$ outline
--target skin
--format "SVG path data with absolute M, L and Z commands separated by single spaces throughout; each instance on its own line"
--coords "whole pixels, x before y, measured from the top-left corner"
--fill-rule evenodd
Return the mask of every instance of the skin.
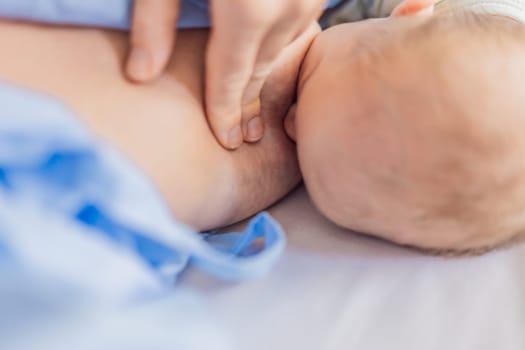
M 439 251 L 481 251 L 512 239 L 522 233 L 525 223 L 525 175 L 522 108 L 525 99 L 520 78 L 525 72 L 522 64 L 525 54 L 520 43 L 525 36 L 525 30 L 509 19 L 488 15 L 483 19 L 491 30 L 471 29 L 454 24 L 459 18 L 448 17 L 446 23 L 430 32 L 431 11 L 424 7 L 410 13 L 411 7 L 398 9 L 391 18 L 337 26 L 322 33 L 315 40 L 304 63 L 299 86 L 297 111 L 287 122 L 288 131 L 296 137 L 302 173 L 314 203 L 330 219 L 341 226 L 401 244 Z
M 228 149 L 237 149 L 243 142 L 257 142 L 263 137 L 265 127 L 264 118 L 261 118 L 261 95 L 263 86 L 273 69 L 281 51 L 309 28 L 321 14 L 327 0 L 272 0 L 258 1 L 230 0 L 226 1 L 210 0 L 209 5 L 210 18 L 213 26 L 209 43 L 206 49 L 205 99 L 207 116 L 210 126 L 220 143 Z M 126 68 L 127 76 L 138 82 L 147 82 L 156 78 L 163 70 L 173 50 L 173 44 L 175 37 L 174 27 L 178 17 L 181 0 L 134 0 L 133 18 L 131 33 L 131 51 Z
M 213 228 L 237 221 L 267 206 L 282 196 L 299 181 L 299 176 L 293 146 L 282 131 L 282 117 L 287 114 L 287 130 L 297 139 L 301 169 L 314 202 L 327 217 L 342 226 L 375 235 L 398 243 L 439 250 L 473 250 L 478 252 L 515 236 L 525 225 L 525 170 L 521 160 L 525 149 L 521 116 L 523 97 L 520 65 L 507 62 L 524 62 L 525 55 L 510 44 L 488 50 L 495 40 L 470 45 L 472 34 L 459 38 L 445 55 L 443 49 L 448 40 L 432 42 L 434 51 L 410 51 L 399 60 L 374 60 L 374 55 L 388 58 L 391 40 L 428 20 L 420 16 L 414 19 L 369 21 L 337 27 L 318 35 L 304 63 L 299 83 L 299 104 L 291 107 L 298 70 L 316 28 L 285 50 L 262 91 L 262 116 L 269 127 L 263 140 L 256 145 L 245 145 L 235 152 L 227 152 L 218 144 L 208 128 L 203 111 L 203 69 L 207 31 L 190 31 L 179 33 L 175 53 L 165 73 L 151 85 L 137 86 L 123 79 L 121 68 L 126 52 L 126 35 L 101 30 L 48 27 L 0 21 L 0 43 L 4 49 L 0 59 L 0 79 L 43 91 L 68 103 L 92 130 L 119 149 L 149 175 L 168 202 L 177 218 L 200 229 Z M 430 15 L 427 7 L 410 6 L 423 11 Z M 465 67 L 465 56 L 475 64 Z M 463 103 L 453 105 L 450 95 Z M 410 16 L 411 12 L 404 9 L 401 16 Z M 435 113 L 429 113 L 429 102 L 433 107 Z M 500 78 L 506 84 L 494 84 Z
M 22 86 L 38 90 L 59 98 L 70 106 L 81 120 L 103 139 L 117 148 L 149 176 L 165 198 L 176 218 L 201 230 L 218 227 L 241 220 L 267 207 L 292 189 L 300 179 L 294 145 L 284 133 L 282 120 L 292 102 L 300 62 L 318 28 L 313 27 L 284 51 L 262 92 L 262 115 L 267 125 L 267 134 L 257 145 L 245 145 L 234 152 L 227 151 L 218 144 L 207 124 L 203 107 L 203 86 L 205 48 L 208 35 L 207 30 L 179 32 L 175 53 L 163 74 L 153 83 L 146 85 L 135 85 L 124 78 L 121 68 L 126 56 L 127 36 L 122 33 L 94 29 L 68 28 L 0 21 L 0 44 L 3 49 L 0 58 L 0 79 Z

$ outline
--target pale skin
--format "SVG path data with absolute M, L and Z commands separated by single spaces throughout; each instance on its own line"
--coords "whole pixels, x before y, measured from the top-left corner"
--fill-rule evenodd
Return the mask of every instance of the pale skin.
M 0 59 L 0 79 L 48 93 L 65 101 L 91 129 L 133 161 L 148 175 L 166 199 L 176 218 L 199 229 L 215 228 L 237 221 L 267 207 L 296 185 L 300 178 L 294 146 L 283 132 L 282 119 L 286 115 L 287 130 L 297 139 L 302 172 L 313 201 L 324 214 L 339 225 L 381 237 L 398 243 L 437 249 L 480 249 L 505 241 L 525 226 L 525 171 L 522 160 L 525 147 L 520 114 L 523 99 L 521 88 L 501 89 L 522 84 L 520 65 L 504 65 L 507 60 L 525 61 L 518 50 L 507 51 L 503 62 L 498 50 L 484 51 L 487 45 L 472 46 L 474 56 L 487 58 L 476 65 L 463 66 L 462 56 L 442 55 L 438 44 L 435 52 L 418 61 L 406 59 L 385 67 L 389 84 L 377 84 L 370 74 L 376 67 L 367 65 L 368 60 L 351 60 L 348 54 L 358 54 L 376 38 L 403 33 L 408 28 L 425 22 L 431 13 L 428 6 L 417 7 L 409 0 L 397 10 L 400 17 L 339 26 L 318 36 L 303 63 L 303 57 L 318 29 L 314 27 L 284 52 L 262 91 L 262 112 L 267 128 L 264 138 L 255 145 L 245 144 L 234 152 L 227 151 L 217 143 L 207 124 L 203 106 L 204 57 L 207 31 L 186 31 L 179 33 L 173 57 L 165 72 L 153 84 L 135 85 L 124 79 L 121 68 L 126 54 L 127 38 L 125 34 L 101 30 L 64 28 L 0 22 L 0 44 L 4 49 Z M 478 94 L 468 95 L 471 87 L 457 83 L 457 74 L 451 76 L 455 92 L 467 108 L 487 102 L 481 109 L 472 111 L 476 119 L 454 118 L 453 109 L 434 116 L 426 108 L 437 90 L 422 89 L 421 81 L 429 72 L 427 63 L 442 57 L 455 58 L 458 72 L 472 74 L 458 82 L 473 82 L 477 94 L 489 88 L 482 99 Z M 391 97 L 399 90 L 388 88 L 400 82 L 405 89 L 420 97 L 402 105 L 406 107 L 395 120 L 376 118 L 375 107 L 406 100 Z M 472 191 L 483 194 L 474 206 L 460 206 L 451 211 L 446 205 L 448 200 L 471 195 Z M 505 85 L 499 85 L 486 67 L 498 67 L 498 76 L 506 75 Z M 298 89 L 298 107 L 291 106 L 301 62 L 302 66 Z M 400 167 L 402 159 L 408 159 L 410 167 Z M 447 171 L 434 171 L 445 163 Z M 466 42 L 460 42 L 456 50 L 464 49 Z M 402 143 L 413 152 L 403 153 Z M 508 100 L 493 99 L 495 95 Z
M 480 252 L 523 235 L 525 224 L 525 183 L 523 102 L 525 98 L 522 87 L 525 53 L 521 44 L 525 35 L 522 25 L 508 18 L 488 15 L 474 19 L 448 17 L 431 32 L 425 25 L 433 19 L 432 2 L 404 1 L 390 18 L 337 26 L 317 36 L 304 62 L 298 89 L 298 106 L 286 122 L 289 133 L 297 139 L 299 158 L 305 183 L 315 204 L 330 219 L 341 226 L 403 244 L 440 251 Z M 417 29 L 425 33 L 418 36 Z
M 263 137 L 265 126 L 264 118 L 261 118 L 261 92 L 264 84 L 273 69 L 282 50 L 310 27 L 322 13 L 326 0 L 273 0 L 257 1 L 235 0 L 210 0 L 210 17 L 213 23 L 210 40 L 206 48 L 205 61 L 205 89 L 204 94 L 207 117 L 211 128 L 220 143 L 227 149 L 236 149 L 244 142 L 257 142 Z M 131 49 L 126 68 L 126 74 L 132 81 L 144 83 L 155 80 L 165 68 L 173 50 L 176 34 L 173 29 L 177 21 L 181 0 L 135 0 L 134 5 L 130 44 Z
M 121 73 L 127 47 L 127 34 L 95 29 L 68 28 L 0 21 L 0 45 L 4 48 L 0 59 L 0 79 L 52 95 L 69 105 L 79 118 L 108 143 L 112 144 L 149 176 L 166 200 L 177 219 L 200 230 L 223 226 L 245 218 L 267 207 L 291 190 L 300 180 L 294 146 L 283 130 L 283 119 L 292 101 L 300 63 L 309 44 L 318 29 L 314 25 L 291 45 L 285 49 L 262 91 L 263 109 L 260 113 L 268 128 L 264 138 L 255 145 L 244 145 L 234 152 L 228 151 L 219 145 L 210 130 L 204 114 L 203 101 L 204 58 L 208 32 L 204 30 L 179 32 L 174 54 L 164 72 L 152 84 L 140 85 L 130 83 Z

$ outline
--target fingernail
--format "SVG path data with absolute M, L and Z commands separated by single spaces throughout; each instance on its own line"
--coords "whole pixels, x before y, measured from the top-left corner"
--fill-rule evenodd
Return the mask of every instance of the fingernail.
M 230 149 L 235 149 L 239 147 L 242 143 L 243 142 L 243 138 L 242 131 L 240 125 L 233 127 L 228 133 L 227 138 L 227 143 L 226 147 Z
M 133 48 L 129 57 L 128 66 L 128 73 L 133 80 L 142 81 L 149 80 L 151 73 L 151 56 L 148 51 L 148 50 L 140 48 Z
M 247 126 L 247 130 L 246 141 L 250 142 L 254 142 L 258 141 L 262 138 L 263 134 L 263 126 L 262 119 L 259 117 L 254 117 L 248 122 Z

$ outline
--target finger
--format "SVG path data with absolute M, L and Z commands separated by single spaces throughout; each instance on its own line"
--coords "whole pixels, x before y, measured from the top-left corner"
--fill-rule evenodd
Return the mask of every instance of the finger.
M 178 17 L 180 0 L 134 0 L 132 24 L 131 29 L 131 51 L 127 61 L 126 72 L 129 78 L 134 81 L 141 82 L 149 81 L 157 77 L 165 68 L 172 52 L 176 33 L 176 24 Z
M 261 139 L 264 133 L 264 126 L 261 122 L 260 97 L 265 81 L 273 70 L 274 64 L 282 51 L 294 37 L 295 33 L 290 31 L 290 27 L 286 28 L 281 27 L 279 31 L 271 30 L 265 37 L 259 50 L 252 74 L 244 90 L 242 100 L 242 127 L 244 140 L 248 142 L 255 142 Z
M 243 143 L 243 133 L 241 127 L 241 105 L 244 90 L 252 74 L 259 48 L 264 36 L 264 29 L 243 24 L 243 30 L 238 29 L 238 21 L 233 21 L 228 15 L 212 9 L 214 25 L 207 51 L 206 64 L 206 105 L 209 124 L 219 142 L 228 149 L 236 149 Z M 252 128 L 258 128 L 261 126 L 256 124 Z
M 265 37 L 259 49 L 253 71 L 249 81 L 245 88 L 243 95 L 242 104 L 247 105 L 251 103 L 260 96 L 260 92 L 265 81 L 271 72 L 273 67 L 274 63 L 283 49 L 292 41 L 294 35 L 281 30 L 279 31 L 270 31 Z

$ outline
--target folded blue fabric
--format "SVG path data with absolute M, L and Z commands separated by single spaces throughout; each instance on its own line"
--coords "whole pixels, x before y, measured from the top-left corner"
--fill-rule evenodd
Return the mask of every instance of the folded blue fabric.
M 283 251 L 285 243 L 285 237 L 280 227 L 268 214 L 262 213 L 251 222 L 244 233 L 231 235 L 212 237 L 209 244 L 205 236 L 176 221 L 149 180 L 128 161 L 111 147 L 97 139 L 60 103 L 42 95 L 0 83 L 0 205 L 0 261 L 9 261 L 44 276 L 67 281 L 85 290 L 111 297 L 134 297 L 170 286 L 183 269 L 191 263 L 219 278 L 229 280 L 242 280 L 262 276 L 273 266 Z M 264 239 L 264 246 L 254 250 L 253 243 L 260 238 Z

